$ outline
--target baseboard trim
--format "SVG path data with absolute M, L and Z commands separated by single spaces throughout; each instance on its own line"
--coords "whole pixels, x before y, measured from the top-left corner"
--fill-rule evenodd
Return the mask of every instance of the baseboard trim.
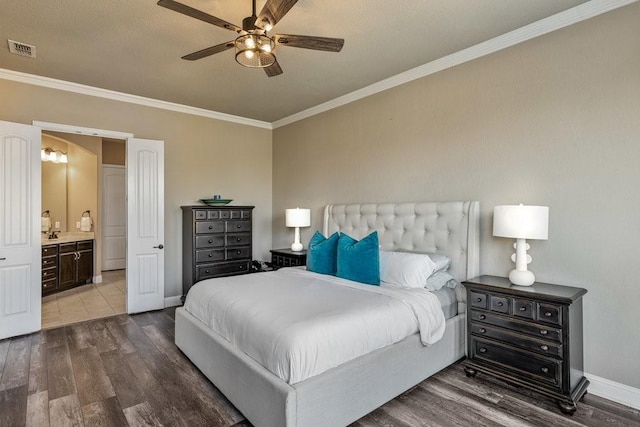
M 166 297 L 165 296 L 164 304 L 165 308 L 171 307 L 178 306 L 182 305 L 181 297 L 183 296 L 179 295 L 178 296 Z
M 93 279 L 93 283 L 102 283 L 103 279 L 102 280 L 102 275 L 97 275 L 99 276 L 94 276 Z
M 587 392 L 596 395 L 636 409 L 640 409 L 640 389 L 629 386 L 619 383 L 594 375 L 585 373 L 585 377 L 591 382 Z

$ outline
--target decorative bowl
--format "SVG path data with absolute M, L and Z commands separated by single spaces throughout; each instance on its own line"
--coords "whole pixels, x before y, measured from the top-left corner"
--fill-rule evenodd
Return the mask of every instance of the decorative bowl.
M 214 206 L 219 206 L 228 204 L 234 200 L 232 199 L 200 199 L 201 202 L 207 205 Z

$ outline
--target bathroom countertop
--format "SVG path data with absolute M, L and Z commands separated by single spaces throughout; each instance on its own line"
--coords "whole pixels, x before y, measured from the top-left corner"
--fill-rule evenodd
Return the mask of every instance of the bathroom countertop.
M 80 241 L 85 240 L 94 240 L 94 232 L 71 232 L 69 233 L 63 233 L 59 234 L 57 238 L 53 239 L 48 239 L 43 236 L 41 239 L 41 245 L 45 245 L 65 243 Z

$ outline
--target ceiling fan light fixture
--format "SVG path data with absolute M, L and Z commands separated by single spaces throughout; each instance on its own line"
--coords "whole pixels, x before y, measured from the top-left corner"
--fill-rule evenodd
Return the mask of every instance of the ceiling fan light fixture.
M 252 68 L 266 68 L 277 62 L 274 54 L 275 46 L 275 41 L 262 32 L 256 31 L 240 35 L 234 42 L 236 51 L 235 60 L 241 65 Z

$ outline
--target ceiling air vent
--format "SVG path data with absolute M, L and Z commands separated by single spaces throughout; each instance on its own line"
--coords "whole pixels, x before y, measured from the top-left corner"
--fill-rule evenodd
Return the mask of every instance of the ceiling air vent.
M 36 47 L 32 45 L 27 44 L 11 40 L 8 40 L 9 50 L 12 53 L 32 58 L 36 58 Z

